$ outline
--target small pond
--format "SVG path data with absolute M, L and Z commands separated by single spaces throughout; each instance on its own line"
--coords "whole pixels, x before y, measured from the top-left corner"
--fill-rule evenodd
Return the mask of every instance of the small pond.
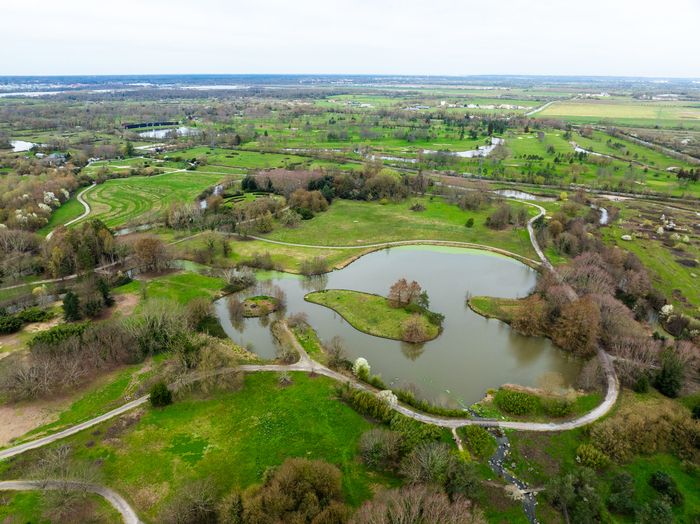
M 189 136 L 198 134 L 199 132 L 197 129 L 183 126 L 177 128 L 173 128 L 155 129 L 148 131 L 139 132 L 138 135 L 143 138 L 160 139 L 164 139 L 169 137 L 173 132 L 177 132 L 177 136 Z
M 379 373 L 387 384 L 399 388 L 411 385 L 418 390 L 420 396 L 437 403 L 454 407 L 468 405 L 481 399 L 487 390 L 509 382 L 536 387 L 545 374 L 558 373 L 566 386 L 574 382 L 582 363 L 571 358 L 545 338 L 521 336 L 501 321 L 486 319 L 471 311 L 465 304 L 466 294 L 505 297 L 527 296 L 535 284 L 537 272 L 513 259 L 483 251 L 433 246 L 403 246 L 370 253 L 341 270 L 311 279 L 283 273 L 260 273 L 261 286 L 279 286 L 286 294 L 287 314 L 306 312 L 310 323 L 317 331 L 321 340 L 328 340 L 337 335 L 344 340 L 350 360 L 363 356 L 370 362 L 372 374 Z M 305 294 L 318 289 L 349 289 L 386 295 L 392 283 L 402 277 L 418 281 L 429 294 L 430 309 L 445 315 L 444 330 L 435 340 L 417 345 L 370 336 L 356 330 L 331 309 L 304 301 Z M 270 319 L 250 318 L 232 323 L 228 313 L 227 300 L 226 296 L 215 303 L 217 314 L 225 331 L 237 343 L 248 346 L 263 358 L 274 358 L 276 347 L 269 329 Z M 270 290 L 257 289 L 241 292 L 243 297 Z

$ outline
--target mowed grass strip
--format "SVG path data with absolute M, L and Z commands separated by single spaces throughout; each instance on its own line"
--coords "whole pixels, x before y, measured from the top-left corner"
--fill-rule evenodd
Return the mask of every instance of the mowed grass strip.
M 306 294 L 305 300 L 334 310 L 356 329 L 370 335 L 397 340 L 402 340 L 402 323 L 414 314 L 402 308 L 395 308 L 390 306 L 387 298 L 377 295 L 349 290 L 325 290 Z M 438 326 L 431 324 L 425 316 L 421 315 L 421 321 L 428 340 L 434 339 L 439 333 Z
M 142 220 L 147 217 L 152 217 L 163 211 L 173 202 L 192 202 L 202 190 L 214 185 L 222 180 L 222 175 L 216 174 L 185 171 L 149 177 L 136 177 L 110 180 L 88 191 L 84 197 L 90 206 L 91 212 L 88 218 L 99 218 L 110 227 L 117 227 Z

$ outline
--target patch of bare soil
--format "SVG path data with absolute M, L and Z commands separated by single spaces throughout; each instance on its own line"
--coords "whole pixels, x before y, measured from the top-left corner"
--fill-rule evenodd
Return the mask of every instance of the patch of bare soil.
M 107 317 L 116 316 L 114 315 L 128 316 L 132 314 L 139 302 L 139 295 L 130 293 L 115 296 L 115 304 L 108 312 Z
M 59 413 L 68 407 L 72 400 L 68 398 L 61 398 L 59 399 L 36 401 L 11 405 L 0 405 L 0 420 L 3 422 L 0 425 L 0 446 L 5 446 L 11 443 L 15 439 L 38 427 L 52 422 L 57 419 Z

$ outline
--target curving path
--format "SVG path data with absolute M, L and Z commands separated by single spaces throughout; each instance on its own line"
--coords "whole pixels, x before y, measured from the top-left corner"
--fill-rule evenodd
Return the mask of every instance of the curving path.
M 78 202 L 82 205 L 84 209 L 83 213 L 79 216 L 75 218 L 70 220 L 62 225 L 63 227 L 67 227 L 83 219 L 89 215 L 91 211 L 90 205 L 85 201 L 83 196 L 97 185 L 94 181 L 90 186 L 84 189 L 77 194 L 77 198 Z M 48 240 L 52 237 L 55 229 L 47 234 L 46 239 Z
M 75 481 L 63 480 L 11 480 L 9 481 L 0 481 L 0 491 L 60 490 L 80 490 L 96 494 L 102 497 L 116 510 L 120 513 L 125 524 L 142 524 L 133 508 L 129 505 L 127 501 L 116 492 L 104 486 L 94 484 Z
M 613 407 L 619 394 L 619 384 L 613 365 L 612 356 L 598 347 L 598 356 L 606 376 L 606 394 L 602 403 L 591 411 L 573 420 L 547 423 L 491 420 L 485 419 L 457 418 L 442 417 L 424 413 L 403 405 L 395 405 L 393 409 L 415 420 L 447 428 L 456 428 L 469 425 L 475 425 L 537 432 L 564 431 L 584 426 L 593 422 L 606 415 Z M 374 392 L 374 388 L 358 381 L 354 378 L 334 371 L 311 359 L 293 335 L 288 331 L 295 347 L 300 356 L 299 361 L 290 365 L 242 365 L 238 369 L 245 372 L 267 372 L 294 371 L 320 374 L 344 383 L 348 383 L 354 387 Z M 147 402 L 149 395 L 145 395 L 109 412 L 51 435 L 11 447 L 0 451 L 0 460 L 15 456 L 29 450 L 41 447 L 67 437 L 124 413 Z M 532 244 L 544 267 L 559 275 L 546 257 L 537 242 L 533 223 L 547 212 L 543 207 L 529 202 L 523 202 L 538 209 L 539 213 L 528 221 L 527 227 Z M 414 243 L 421 241 L 405 241 L 401 242 L 351 247 L 362 249 Z M 285 245 L 298 245 L 264 239 L 260 237 L 252 237 L 257 239 Z M 228 373 L 231 369 L 215 370 L 214 375 Z M 322 249 L 340 249 L 327 246 L 305 246 Z M 577 298 L 576 293 L 569 287 L 569 296 L 573 299 Z M 196 380 L 201 377 L 194 376 L 187 380 Z

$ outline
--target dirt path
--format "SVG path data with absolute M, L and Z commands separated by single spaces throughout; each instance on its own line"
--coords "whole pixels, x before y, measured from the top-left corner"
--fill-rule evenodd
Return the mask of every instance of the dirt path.
M 134 510 L 123 497 L 111 489 L 101 485 L 72 481 L 44 480 L 11 480 L 9 481 L 0 481 L 0 491 L 62 490 L 68 489 L 84 491 L 96 494 L 102 497 L 116 510 L 120 513 L 125 524 L 142 524 Z

